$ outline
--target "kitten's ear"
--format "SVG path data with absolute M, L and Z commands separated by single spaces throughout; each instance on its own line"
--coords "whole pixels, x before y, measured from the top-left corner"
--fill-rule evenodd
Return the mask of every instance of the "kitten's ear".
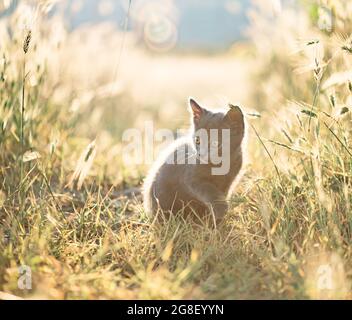
M 242 111 L 240 107 L 236 105 L 237 106 L 230 104 L 229 105 L 230 110 L 227 112 L 225 116 L 227 120 L 231 123 L 235 124 L 244 123 L 244 116 Z
M 190 106 L 194 121 L 197 122 L 199 122 L 200 119 L 205 112 L 205 109 L 200 106 L 193 98 L 189 98 L 189 106 Z

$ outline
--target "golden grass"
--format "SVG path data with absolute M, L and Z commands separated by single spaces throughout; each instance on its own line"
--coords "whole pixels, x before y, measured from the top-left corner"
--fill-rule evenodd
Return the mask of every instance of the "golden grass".
M 99 299 L 309 299 L 351 298 L 352 232 L 351 199 L 351 87 L 348 73 L 352 57 L 338 36 L 341 24 L 347 33 L 352 31 L 352 23 L 340 7 L 341 1 L 330 1 L 337 11 L 335 34 L 325 33 L 314 27 L 314 6 L 301 11 L 298 18 L 305 22 L 295 29 L 292 11 L 282 11 L 278 20 L 267 22 L 261 14 L 252 25 L 252 45 L 244 46 L 243 55 L 228 53 L 210 57 L 178 54 L 155 56 L 133 45 L 133 39 L 127 37 L 117 84 L 113 82 L 112 64 L 116 63 L 112 49 L 118 47 L 121 36 L 105 26 L 92 30 L 79 30 L 72 34 L 58 34 L 60 22 L 53 26 L 44 21 L 39 22 L 45 31 L 37 27 L 26 57 L 27 68 L 23 140 L 26 161 L 21 161 L 21 132 L 20 93 L 22 88 L 22 35 L 1 47 L 0 90 L 0 298 Z M 248 160 L 244 176 L 231 200 L 225 223 L 217 231 L 207 225 L 197 226 L 179 216 L 158 225 L 145 215 L 139 198 L 125 196 L 120 191 L 142 183 L 148 167 L 123 164 L 121 158 L 121 133 L 128 127 L 143 127 L 144 120 L 153 119 L 158 127 L 176 128 L 187 124 L 188 118 L 185 102 L 188 95 L 198 95 L 204 102 L 219 105 L 228 98 L 233 102 L 240 100 L 248 112 L 258 111 L 261 116 L 249 119 Z M 18 289 L 18 268 L 21 264 L 32 268 L 32 290 Z M 22 163 L 24 175 L 19 174 Z

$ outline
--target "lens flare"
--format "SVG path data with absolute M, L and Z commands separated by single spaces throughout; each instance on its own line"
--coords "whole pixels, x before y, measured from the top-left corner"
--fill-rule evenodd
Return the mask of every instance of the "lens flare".
M 156 14 L 152 16 L 145 22 L 144 29 L 144 40 L 147 46 L 151 49 L 155 51 L 163 52 L 171 50 L 176 44 L 177 40 L 177 28 L 171 20 L 164 16 Z

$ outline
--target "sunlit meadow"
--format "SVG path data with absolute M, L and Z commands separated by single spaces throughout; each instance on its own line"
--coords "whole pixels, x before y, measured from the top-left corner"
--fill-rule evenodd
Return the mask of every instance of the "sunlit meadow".
M 351 299 L 352 253 L 352 142 L 351 133 L 352 83 L 352 2 L 347 0 L 304 1 L 254 0 L 242 12 L 248 19 L 242 38 L 219 50 L 178 46 L 177 12 L 174 1 L 120 1 L 123 10 L 117 26 L 106 20 L 92 24 L 86 22 L 70 29 L 66 19 L 81 9 L 82 1 L 3 1 L 0 8 L 0 299 L 40 298 L 49 299 Z M 186 101 L 190 95 L 207 105 L 221 107 L 228 102 L 241 104 L 247 115 L 247 156 L 243 177 L 230 200 L 230 209 L 222 226 L 216 229 L 208 225 L 194 225 L 191 220 L 174 217 L 160 224 L 144 213 L 140 189 L 150 164 L 133 164 L 122 160 L 122 133 L 129 128 L 143 129 L 146 121 L 153 121 L 156 128 L 185 128 L 190 124 Z M 99 11 L 103 15 L 112 11 L 111 1 L 100 1 Z M 226 1 L 227 11 L 238 12 L 241 1 Z M 30 270 L 30 279 L 21 280 L 23 270 Z

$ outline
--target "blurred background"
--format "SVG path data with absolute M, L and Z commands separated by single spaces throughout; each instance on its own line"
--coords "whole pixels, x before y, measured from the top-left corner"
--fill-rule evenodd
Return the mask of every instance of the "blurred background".
M 67 110 L 64 121 L 77 136 L 91 140 L 97 138 L 102 148 L 119 142 L 123 131 L 131 127 L 143 128 L 145 120 L 153 120 L 158 127 L 175 129 L 188 126 L 187 97 L 192 96 L 212 106 L 221 107 L 229 101 L 245 104 L 249 93 L 247 86 L 249 73 L 245 62 L 249 54 L 249 11 L 254 5 L 250 1 L 224 0 L 219 1 L 127 0 L 116 1 L 110 0 L 66 0 L 58 1 L 0 0 L 2 41 L 0 47 L 23 39 L 27 30 L 32 30 L 32 49 L 28 61 L 29 83 L 36 88 L 41 71 L 46 73 L 45 89 L 51 103 L 65 106 Z
M 183 128 L 188 126 L 187 97 L 192 96 L 209 107 L 224 107 L 229 101 L 242 105 L 248 113 L 273 116 L 273 112 L 281 112 L 280 104 L 285 104 L 295 86 L 281 86 L 281 76 L 289 78 L 293 52 L 300 52 L 306 41 L 325 28 L 324 13 L 316 3 L 311 1 L 249 0 L 119 0 L 60 0 L 1 0 L 0 5 L 0 27 L 1 39 L 0 48 L 14 59 L 23 59 L 18 49 L 28 30 L 32 31 L 31 49 L 27 59 L 28 83 L 49 105 L 47 111 L 60 110 L 60 116 L 55 125 L 56 129 L 43 126 L 41 133 L 48 140 L 62 141 L 61 132 L 69 132 L 76 139 L 83 139 L 78 145 L 97 139 L 102 154 L 108 154 L 106 161 L 113 161 L 121 150 L 119 144 L 124 130 L 133 127 L 143 129 L 145 121 L 153 120 L 156 128 Z M 16 78 L 21 70 L 13 63 L 6 72 Z M 42 114 L 43 110 L 36 100 L 33 109 Z M 315 55 L 308 53 L 309 64 Z M 112 172 L 104 172 L 109 176 L 117 176 Z M 27 116 L 37 117 L 34 111 Z M 39 143 L 33 139 L 30 144 Z
M 181 0 L 177 1 L 169 0 L 164 1 L 156 0 L 149 1 L 142 0 L 131 1 L 132 10 L 130 10 L 131 16 L 128 31 L 137 32 L 140 42 L 151 50 L 162 51 L 178 50 L 217 51 L 227 49 L 236 41 L 245 38 L 244 30 L 248 23 L 246 12 L 249 6 L 249 0 L 201 0 L 191 1 Z M 80 1 L 74 0 L 67 3 L 65 8 L 70 29 L 74 29 L 85 24 L 95 24 L 110 20 L 117 28 L 123 29 L 123 23 L 130 5 L 128 0 L 120 1 L 106 0 L 96 1 L 92 0 Z

